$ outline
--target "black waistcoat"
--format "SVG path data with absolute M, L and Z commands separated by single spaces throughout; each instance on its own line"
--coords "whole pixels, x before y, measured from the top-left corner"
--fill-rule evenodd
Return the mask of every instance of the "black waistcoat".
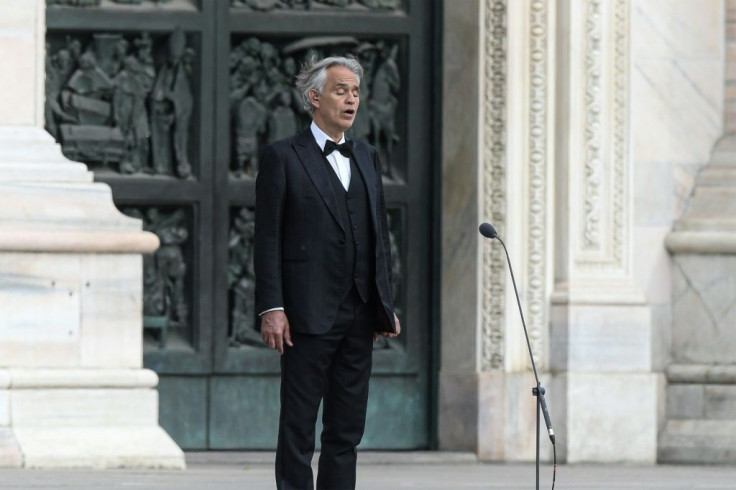
M 368 196 L 364 180 L 359 170 L 351 157 L 351 179 L 347 192 L 331 166 L 328 170 L 331 185 L 337 198 L 338 209 L 345 233 L 345 248 L 343 270 L 346 272 L 342 287 L 345 296 L 354 284 L 362 300 L 367 303 L 372 297 L 375 288 L 374 269 L 375 255 L 374 234 L 372 229 Z

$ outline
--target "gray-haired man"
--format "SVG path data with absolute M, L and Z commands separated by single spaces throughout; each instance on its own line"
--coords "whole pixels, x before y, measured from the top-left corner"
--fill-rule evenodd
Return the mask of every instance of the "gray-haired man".
M 265 344 L 281 353 L 281 406 L 276 464 L 276 480 L 278 489 L 313 489 L 311 462 L 315 445 L 315 426 L 320 400 L 323 404 L 323 427 L 317 482 L 317 489 L 343 490 L 355 488 L 356 450 L 364 431 L 372 353 L 372 340 L 379 335 L 397 336 L 401 326 L 394 313 L 391 291 L 389 236 L 379 161 L 375 148 L 361 141 L 346 141 L 344 134 L 352 125 L 359 106 L 361 67 L 355 58 L 331 57 L 306 65 L 296 80 L 306 106 L 314 114 L 311 126 L 298 135 L 265 147 L 256 186 L 256 233 L 255 238 L 256 306 L 261 315 L 261 332 Z

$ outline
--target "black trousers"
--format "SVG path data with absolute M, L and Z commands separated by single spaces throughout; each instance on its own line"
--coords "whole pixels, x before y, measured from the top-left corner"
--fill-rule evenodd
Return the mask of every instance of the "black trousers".
M 314 490 L 311 462 L 315 446 L 315 428 L 320 402 L 323 402 L 323 428 L 317 482 L 317 490 L 350 490 L 356 487 L 356 447 L 363 437 L 372 360 L 372 343 L 376 317 L 375 300 L 363 303 L 354 287 L 340 305 L 335 325 L 330 331 L 323 335 L 292 334 L 293 347 L 286 347 L 281 360 L 281 405 L 279 431 L 276 459 L 276 481 L 278 490 Z

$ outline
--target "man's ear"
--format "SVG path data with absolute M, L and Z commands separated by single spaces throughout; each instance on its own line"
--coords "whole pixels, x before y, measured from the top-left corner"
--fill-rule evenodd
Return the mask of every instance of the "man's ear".
M 311 89 L 309 93 L 309 100 L 312 105 L 316 107 L 318 107 L 319 103 L 319 94 L 315 89 Z

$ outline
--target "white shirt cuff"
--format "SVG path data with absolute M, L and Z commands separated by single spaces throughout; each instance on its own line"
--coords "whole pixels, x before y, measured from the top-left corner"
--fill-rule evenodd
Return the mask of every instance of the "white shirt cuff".
M 262 316 L 267 313 L 273 311 L 284 311 L 284 308 L 282 307 L 275 307 L 277 308 L 272 308 L 259 313 L 259 317 Z

